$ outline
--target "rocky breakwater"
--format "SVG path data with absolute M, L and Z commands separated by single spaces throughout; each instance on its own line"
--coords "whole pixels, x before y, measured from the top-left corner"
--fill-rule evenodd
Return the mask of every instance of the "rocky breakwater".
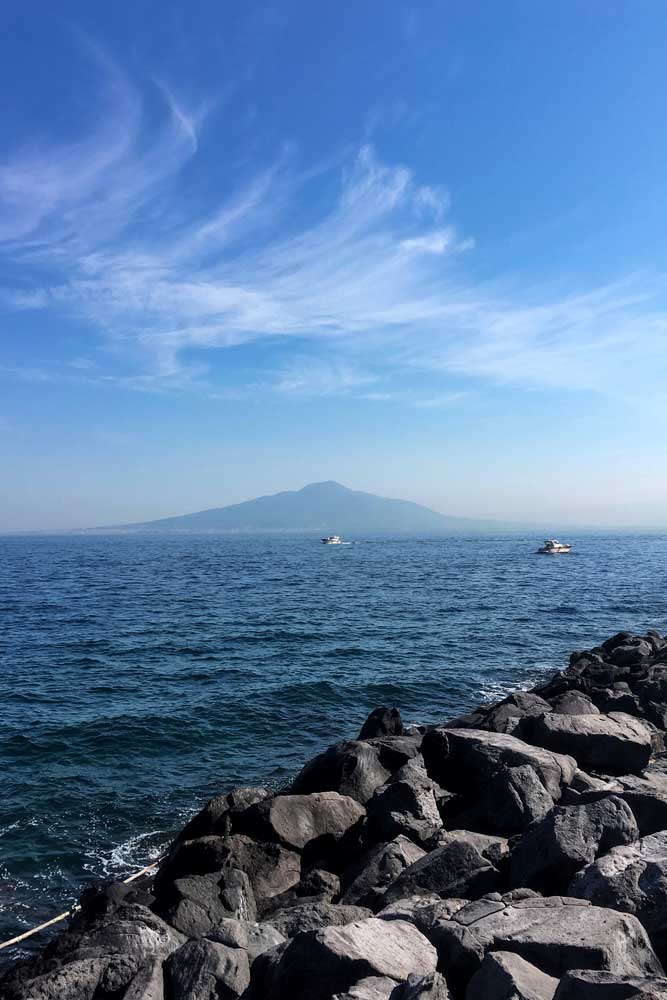
M 106 885 L 84 893 L 81 913 L 37 956 L 13 966 L 0 985 L 2 1000 L 443 1000 L 565 1000 L 667 997 L 667 755 L 663 747 L 667 719 L 667 642 L 655 631 L 643 636 L 620 633 L 594 649 L 572 655 L 570 666 L 530 692 L 521 692 L 440 726 L 405 729 L 396 709 L 378 709 L 367 719 L 357 739 L 336 744 L 308 763 L 289 787 L 277 793 L 264 788 L 241 788 L 212 799 L 178 836 L 153 881 L 140 886 Z

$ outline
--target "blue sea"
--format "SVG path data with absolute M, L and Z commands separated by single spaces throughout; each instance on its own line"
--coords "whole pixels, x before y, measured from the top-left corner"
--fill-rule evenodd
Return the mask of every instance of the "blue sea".
M 209 796 L 238 784 L 285 782 L 308 757 L 335 740 L 356 735 L 366 714 L 378 704 L 398 705 L 408 723 L 435 722 L 538 680 L 566 664 L 570 650 L 587 648 L 619 629 L 667 628 L 667 535 L 606 534 L 569 535 L 575 547 L 570 556 L 536 557 L 537 536 L 409 538 L 382 536 L 351 539 L 353 544 L 327 548 L 311 535 L 253 536 L 197 535 L 67 535 L 0 538 L 0 774 L 0 941 L 49 918 L 75 901 L 82 887 L 98 879 L 124 877 L 159 855 L 176 830 Z M 2 960 L 21 954 L 17 949 L 0 953 Z

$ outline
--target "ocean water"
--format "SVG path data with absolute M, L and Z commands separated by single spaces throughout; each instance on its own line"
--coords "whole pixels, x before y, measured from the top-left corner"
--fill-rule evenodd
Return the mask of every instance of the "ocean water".
M 533 553 L 540 538 L 514 535 L 420 539 L 383 536 L 353 539 L 354 544 L 327 548 L 310 535 L 252 536 L 197 535 L 0 537 L 0 848 L 0 941 L 49 918 L 75 901 L 82 887 L 101 878 L 124 877 L 159 855 L 178 827 L 213 794 L 242 783 L 282 784 L 313 754 L 338 738 L 354 737 L 367 713 L 378 704 L 398 705 L 409 723 L 441 721 L 520 686 L 528 686 L 566 664 L 569 651 L 591 646 L 619 629 L 667 628 L 667 535 L 570 535 L 575 550 L 569 556 L 541 557 Z M 0 962 L 24 952 L 0 951 Z

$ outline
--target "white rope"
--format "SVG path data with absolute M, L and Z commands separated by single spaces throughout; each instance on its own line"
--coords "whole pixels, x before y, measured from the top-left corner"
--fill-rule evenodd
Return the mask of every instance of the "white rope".
M 76 904 L 67 910 L 46 922 L 32 928 L 4 942 L 0 943 L 0 950 L 12 946 L 69 917 L 81 909 L 80 905 Z M 122 881 L 122 884 L 129 884 L 156 867 L 163 859 L 165 855 L 158 859 Z

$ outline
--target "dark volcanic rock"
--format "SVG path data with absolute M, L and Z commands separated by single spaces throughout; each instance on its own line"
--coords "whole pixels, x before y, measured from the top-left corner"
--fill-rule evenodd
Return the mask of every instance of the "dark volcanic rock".
M 553 700 L 552 711 L 557 714 L 574 715 L 593 715 L 600 714 L 599 709 L 587 695 L 577 690 L 570 690 Z
M 270 797 L 271 793 L 269 789 L 261 787 L 242 787 L 233 790 L 229 793 L 217 796 L 211 799 L 202 810 L 192 818 L 179 834 L 177 841 L 192 840 L 211 835 L 226 835 L 233 832 L 233 823 L 235 818 L 253 804 Z
M 332 1000 L 392 1000 L 392 995 L 397 987 L 396 981 L 387 977 L 374 977 L 367 977 L 356 983 L 347 991 L 343 993 L 336 993 Z
M 210 940 L 220 943 L 232 948 L 239 948 L 247 952 L 250 962 L 265 952 L 283 943 L 286 938 L 270 922 L 254 922 L 229 918 L 224 918 L 205 936 Z
M 485 798 L 477 805 L 476 814 L 486 826 L 509 834 L 522 831 L 530 824 L 543 818 L 553 806 L 553 799 L 543 784 L 533 766 L 525 764 L 513 767 L 501 767 L 494 775 Z
M 441 791 L 428 776 L 424 767 L 415 758 L 398 770 L 385 785 L 379 788 L 367 803 L 369 830 L 374 840 L 388 841 L 404 834 L 418 844 L 427 844 L 443 826 L 436 797 Z
M 449 993 L 446 981 L 440 973 L 436 972 L 426 976 L 410 975 L 405 983 L 395 988 L 390 996 L 390 1000 L 449 1000 Z
M 472 845 L 461 840 L 456 840 L 432 851 L 403 871 L 387 888 L 385 898 L 387 903 L 412 895 L 434 893 L 442 897 L 475 898 L 487 892 L 494 891 L 498 884 L 499 876 L 497 869 L 480 854 Z
M 169 889 L 168 894 L 156 902 L 155 909 L 169 924 L 188 937 L 205 936 L 225 918 L 254 921 L 257 914 L 254 894 L 248 876 L 238 869 L 225 869 L 223 872 L 177 879 Z
M 608 909 L 584 905 L 580 901 L 560 897 L 538 898 L 520 900 L 510 905 L 498 903 L 493 911 L 480 916 L 479 909 L 484 900 L 461 907 L 450 918 L 435 921 L 427 934 L 438 950 L 440 967 L 452 989 L 463 991 L 474 973 L 479 969 L 487 951 L 511 951 L 537 967 L 545 974 L 557 978 L 572 968 L 603 969 L 622 975 L 662 975 L 662 969 L 644 929 L 636 918 Z
M 614 795 L 589 804 L 554 807 L 546 817 L 528 829 L 511 854 L 511 880 L 513 885 L 527 887 L 550 893 L 567 890 L 568 882 L 577 871 L 595 859 L 597 855 L 619 845 L 627 845 L 638 839 L 639 833 L 633 814 L 627 805 Z
M 627 846 L 615 848 L 575 875 L 570 885 L 570 891 L 573 896 L 589 900 L 597 905 L 608 906 L 636 916 L 646 928 L 661 960 L 667 960 L 667 830 L 643 838 Z
M 560 715 L 553 712 L 530 720 L 530 726 L 524 730 L 525 738 L 538 745 L 557 752 L 572 754 L 582 768 L 588 767 L 617 773 L 641 771 L 648 763 L 652 747 L 651 731 L 641 721 L 622 713 L 613 713 L 609 715 Z
M 473 730 L 448 730 L 437 728 L 426 733 L 421 747 L 428 773 L 443 788 L 470 796 L 487 793 L 490 780 L 501 767 L 515 767 L 525 765 L 533 767 L 543 785 L 554 801 L 560 797 L 562 787 L 569 785 L 576 770 L 576 761 L 570 756 L 531 745 L 510 735 Z
M 286 938 L 290 938 L 301 932 L 317 930 L 323 927 L 332 926 L 340 926 L 373 916 L 372 910 L 360 906 L 325 903 L 306 903 L 292 906 L 274 912 L 266 919 L 273 926 Z
M 170 956 L 165 967 L 166 984 L 171 1000 L 233 1000 L 240 997 L 250 982 L 248 957 L 244 950 L 229 947 L 203 938 L 189 941 Z
M 576 970 L 565 973 L 561 979 L 554 1000 L 667 1000 L 667 978 L 660 976 L 639 977 L 635 976 L 627 977 L 604 971 Z
M 299 882 L 301 873 L 300 859 L 299 855 L 276 844 L 257 841 L 243 835 L 234 835 L 228 839 L 229 863 L 243 871 L 248 875 L 257 902 L 265 901 L 290 889 Z
M 464 1000 L 522 1000 L 552 1000 L 558 984 L 558 979 L 547 975 L 518 955 L 508 951 L 493 951 L 486 954 L 479 969 L 473 976 L 468 985 Z
M 376 846 L 345 873 L 346 888 L 341 899 L 342 903 L 369 907 L 372 911 L 383 905 L 384 889 L 403 871 L 424 856 L 425 852 L 406 837 L 398 836 L 392 841 Z
M 371 712 L 364 723 L 358 737 L 360 741 L 371 739 L 381 736 L 404 736 L 404 731 L 400 711 L 396 708 L 378 707 Z
M 279 795 L 251 806 L 239 819 L 240 829 L 258 839 L 275 842 L 298 851 L 307 851 L 312 855 L 321 857 L 332 852 L 348 833 L 364 819 L 367 810 L 354 799 L 335 792 L 321 792 L 307 795 Z
M 379 749 L 368 742 L 356 741 L 347 741 L 332 746 L 305 765 L 290 787 L 289 792 L 293 794 L 309 794 L 314 792 L 335 791 L 353 798 L 361 804 L 365 804 L 379 786 L 385 783 L 391 772 L 381 763 Z
M 327 1000 L 337 992 L 345 992 L 361 979 L 374 976 L 387 977 L 400 982 L 413 973 L 424 975 L 435 971 L 437 958 L 435 950 L 424 936 L 411 924 L 398 921 L 387 921 L 371 918 L 343 926 L 327 927 L 321 930 L 300 934 L 288 943 L 269 979 L 264 986 L 266 1000 Z

